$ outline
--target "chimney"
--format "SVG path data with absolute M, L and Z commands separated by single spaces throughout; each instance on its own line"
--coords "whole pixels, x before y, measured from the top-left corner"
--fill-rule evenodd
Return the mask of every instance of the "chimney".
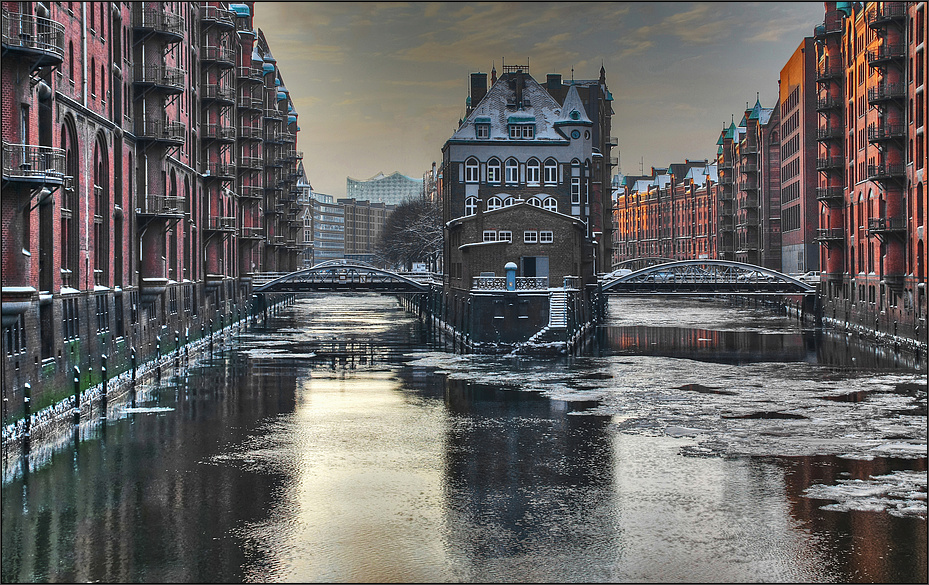
M 486 94 L 487 92 L 487 73 L 471 73 L 471 100 L 472 108 L 477 106 Z
M 562 83 L 562 78 L 561 74 L 551 73 L 547 75 L 546 89 L 551 93 L 561 87 Z

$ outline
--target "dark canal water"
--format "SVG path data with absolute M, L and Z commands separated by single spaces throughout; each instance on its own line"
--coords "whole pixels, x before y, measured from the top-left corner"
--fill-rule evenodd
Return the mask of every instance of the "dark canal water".
M 758 309 L 692 300 L 611 300 L 610 321 L 585 357 L 463 356 L 448 351 L 390 297 L 358 295 L 303 298 L 264 328 L 248 329 L 228 348 L 139 389 L 134 408 L 120 408 L 44 458 L 36 458 L 4 474 L 2 497 L 2 580 L 83 582 L 395 581 L 914 582 L 927 582 L 926 362 L 869 347 L 856 339 L 803 330 L 796 321 Z

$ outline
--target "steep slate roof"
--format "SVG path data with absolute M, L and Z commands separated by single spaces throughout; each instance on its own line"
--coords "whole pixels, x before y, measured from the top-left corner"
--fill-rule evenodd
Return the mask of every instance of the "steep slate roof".
M 516 86 L 518 73 L 506 73 L 498 79 L 449 140 L 454 141 L 472 141 L 489 142 L 510 140 L 508 126 L 511 116 L 515 124 L 520 122 L 516 118 L 522 118 L 535 124 L 534 140 L 569 142 L 567 138 L 555 129 L 557 125 L 569 122 L 576 124 L 585 122 L 590 124 L 575 88 L 571 88 L 565 100 L 566 104 L 574 97 L 577 101 L 580 116 L 579 120 L 565 120 L 564 110 L 570 116 L 571 109 L 564 108 L 537 82 L 529 74 L 522 74 L 525 83 L 522 92 L 524 105 L 528 101 L 528 105 L 520 111 L 506 105 L 516 101 Z M 477 139 L 474 126 L 475 122 L 490 124 L 490 139 Z

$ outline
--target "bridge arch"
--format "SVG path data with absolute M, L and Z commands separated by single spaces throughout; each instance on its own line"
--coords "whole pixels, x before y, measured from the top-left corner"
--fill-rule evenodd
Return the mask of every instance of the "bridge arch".
M 753 294 L 806 295 L 815 293 L 815 288 L 788 275 L 765 267 L 733 261 L 701 259 L 696 260 L 672 261 L 645 267 L 618 277 L 611 277 L 601 280 L 601 291 L 610 294 L 660 293 L 693 294 Z
M 336 291 L 342 290 L 348 292 L 364 291 L 392 293 L 397 292 L 429 292 L 432 281 L 425 279 L 416 279 L 391 271 L 379 268 L 361 261 L 351 261 L 335 260 L 320 263 L 309 268 L 299 270 L 283 275 L 277 275 L 253 289 L 253 293 Z

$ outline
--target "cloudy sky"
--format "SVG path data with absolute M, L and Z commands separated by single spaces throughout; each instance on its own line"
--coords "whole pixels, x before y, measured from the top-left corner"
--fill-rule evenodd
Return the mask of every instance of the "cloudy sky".
M 566 78 L 596 79 L 602 63 L 614 101 L 613 134 L 618 138 L 621 173 L 629 174 L 683 160 L 714 158 L 719 130 L 734 117 L 738 123 L 747 101 L 753 105 L 757 94 L 766 108 L 776 103 L 778 73 L 802 41 L 824 17 L 823 2 L 729 3 L 651 2 L 437 3 L 255 2 L 255 23 L 267 39 L 299 115 L 298 147 L 315 191 L 344 197 L 347 177 L 363 179 L 396 171 L 417 178 L 441 160 L 441 148 L 464 115 L 470 72 L 490 72 L 492 65 L 529 63 L 531 75 L 544 83 L 546 73 L 560 73 Z

